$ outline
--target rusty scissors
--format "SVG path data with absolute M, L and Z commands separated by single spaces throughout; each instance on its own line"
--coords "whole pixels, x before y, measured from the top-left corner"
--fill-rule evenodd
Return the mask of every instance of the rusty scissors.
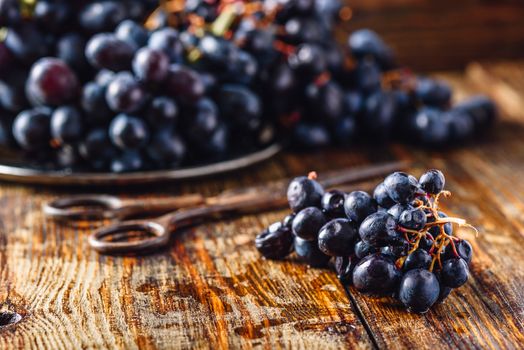
M 98 252 L 104 254 L 138 254 L 158 249 L 167 245 L 172 234 L 190 226 L 209 220 L 215 220 L 236 215 L 256 213 L 285 207 L 287 202 L 285 192 L 288 181 L 281 180 L 259 186 L 238 190 L 229 190 L 208 198 L 199 194 L 182 195 L 169 198 L 143 201 L 139 200 L 124 200 L 110 195 L 81 195 L 57 198 L 43 205 L 44 215 L 50 218 L 63 221 L 113 220 L 115 222 L 108 226 L 97 228 L 89 237 L 89 245 Z M 406 162 L 391 162 L 324 173 L 320 182 L 326 188 L 365 181 L 407 167 Z M 165 214 L 154 219 L 128 220 L 133 217 L 150 215 L 159 213 Z

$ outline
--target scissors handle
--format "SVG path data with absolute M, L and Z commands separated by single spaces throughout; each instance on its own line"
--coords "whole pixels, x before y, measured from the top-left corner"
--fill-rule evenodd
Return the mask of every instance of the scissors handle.
M 190 194 L 180 196 L 147 200 L 122 200 L 116 197 L 107 195 L 81 195 L 62 197 L 44 204 L 43 209 L 45 215 L 55 219 L 68 221 L 89 220 L 118 219 L 122 220 L 133 216 L 169 212 L 180 208 L 198 205 L 205 202 L 205 198 L 199 194 Z
M 155 220 L 138 220 L 121 222 L 97 230 L 90 235 L 89 242 L 92 248 L 103 254 L 138 254 L 162 248 L 167 245 L 171 232 L 177 232 L 186 227 L 194 225 L 207 220 L 219 219 L 229 216 L 259 212 L 284 207 L 287 201 L 280 193 L 270 192 L 255 192 L 249 191 L 245 193 L 233 194 L 223 197 L 217 197 L 212 204 L 206 204 L 186 209 L 181 209 L 165 215 Z

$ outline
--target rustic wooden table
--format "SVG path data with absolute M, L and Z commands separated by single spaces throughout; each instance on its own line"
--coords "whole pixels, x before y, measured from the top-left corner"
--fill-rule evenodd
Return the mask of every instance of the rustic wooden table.
M 24 317 L 17 324 L 1 327 L 0 348 L 63 349 L 112 348 L 121 349 L 208 348 L 212 349 L 233 348 L 410 348 L 415 349 L 520 348 L 524 347 L 524 181 L 524 62 L 492 65 L 471 65 L 465 74 L 441 74 L 455 86 L 459 99 L 475 91 L 489 91 L 500 105 L 504 118 L 493 133 L 470 147 L 442 153 L 417 150 L 412 147 L 394 145 L 387 149 L 356 149 L 349 152 L 333 151 L 304 155 L 284 154 L 262 165 L 233 175 L 175 185 L 135 189 L 132 195 L 150 198 L 197 191 L 210 195 L 223 189 L 248 185 L 278 178 L 286 178 L 315 169 L 321 175 L 324 170 L 391 159 L 408 159 L 414 161 L 412 172 L 419 175 L 425 168 L 438 167 L 445 171 L 453 197 L 444 203 L 447 211 L 466 218 L 480 230 L 477 240 L 467 229 L 459 233 L 472 242 L 475 250 L 470 281 L 425 315 L 410 314 L 391 299 L 373 299 L 342 287 L 332 271 L 307 268 L 292 258 L 282 262 L 263 261 L 253 246 L 253 238 L 268 224 L 281 218 L 286 211 L 275 212 L 196 227 L 173 239 L 168 249 L 145 257 L 103 257 L 88 248 L 86 237 L 90 229 L 72 229 L 44 219 L 40 204 L 54 196 L 75 192 L 4 184 L 0 185 L 0 301 L 2 311 L 15 311 Z M 117 195 L 130 196 L 132 191 L 115 189 Z

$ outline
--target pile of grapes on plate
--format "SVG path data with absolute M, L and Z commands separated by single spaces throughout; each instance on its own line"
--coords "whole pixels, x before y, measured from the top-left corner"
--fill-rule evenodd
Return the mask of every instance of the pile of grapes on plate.
M 289 185 L 287 195 L 292 213 L 279 222 L 273 224 L 256 237 L 255 244 L 260 253 L 268 259 L 283 259 L 294 251 L 299 258 L 312 267 L 324 267 L 334 258 L 334 267 L 341 282 L 363 293 L 379 296 L 392 296 L 400 300 L 411 312 L 424 313 L 434 304 L 444 300 L 454 288 L 458 288 L 468 280 L 473 247 L 467 241 L 453 235 L 453 224 L 475 229 L 460 218 L 449 217 L 439 209 L 439 201 L 451 193 L 444 190 L 445 178 L 440 170 L 429 170 L 418 179 L 401 171 L 393 173 L 375 188 L 373 196 L 363 191 L 346 193 L 336 190 L 325 191 L 315 179 L 317 174 L 312 173 L 307 177 L 296 177 Z
M 318 148 L 329 144 L 348 145 L 357 142 L 380 142 L 397 139 L 438 148 L 463 143 L 488 127 L 496 117 L 495 105 L 487 98 L 479 96 L 451 107 L 451 88 L 445 82 L 415 75 L 395 64 L 392 52 L 375 32 L 364 29 L 353 32 L 344 46 L 335 41 L 333 30 L 337 23 L 349 17 L 350 11 L 337 0 L 264 0 L 242 1 L 218 0 L 166 0 L 161 2 L 150 0 L 95 1 L 39 0 L 28 1 L 0 0 L 0 147 L 21 149 L 30 162 L 42 167 L 122 172 L 150 169 L 168 169 L 217 161 L 263 148 L 277 139 L 291 143 L 295 148 Z

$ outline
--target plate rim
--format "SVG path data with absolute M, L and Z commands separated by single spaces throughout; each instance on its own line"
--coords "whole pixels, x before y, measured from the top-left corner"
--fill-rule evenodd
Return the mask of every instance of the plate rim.
M 205 165 L 169 170 L 156 170 L 125 173 L 117 173 L 75 172 L 68 170 L 48 171 L 17 166 L 8 165 L 0 163 L 0 180 L 4 181 L 27 184 L 62 186 L 68 186 L 72 185 L 79 186 L 126 185 L 142 184 L 146 184 L 154 182 L 165 182 L 169 181 L 195 179 L 213 175 L 221 174 L 248 167 L 272 158 L 282 150 L 282 143 L 276 142 L 260 150 L 239 157 Z

